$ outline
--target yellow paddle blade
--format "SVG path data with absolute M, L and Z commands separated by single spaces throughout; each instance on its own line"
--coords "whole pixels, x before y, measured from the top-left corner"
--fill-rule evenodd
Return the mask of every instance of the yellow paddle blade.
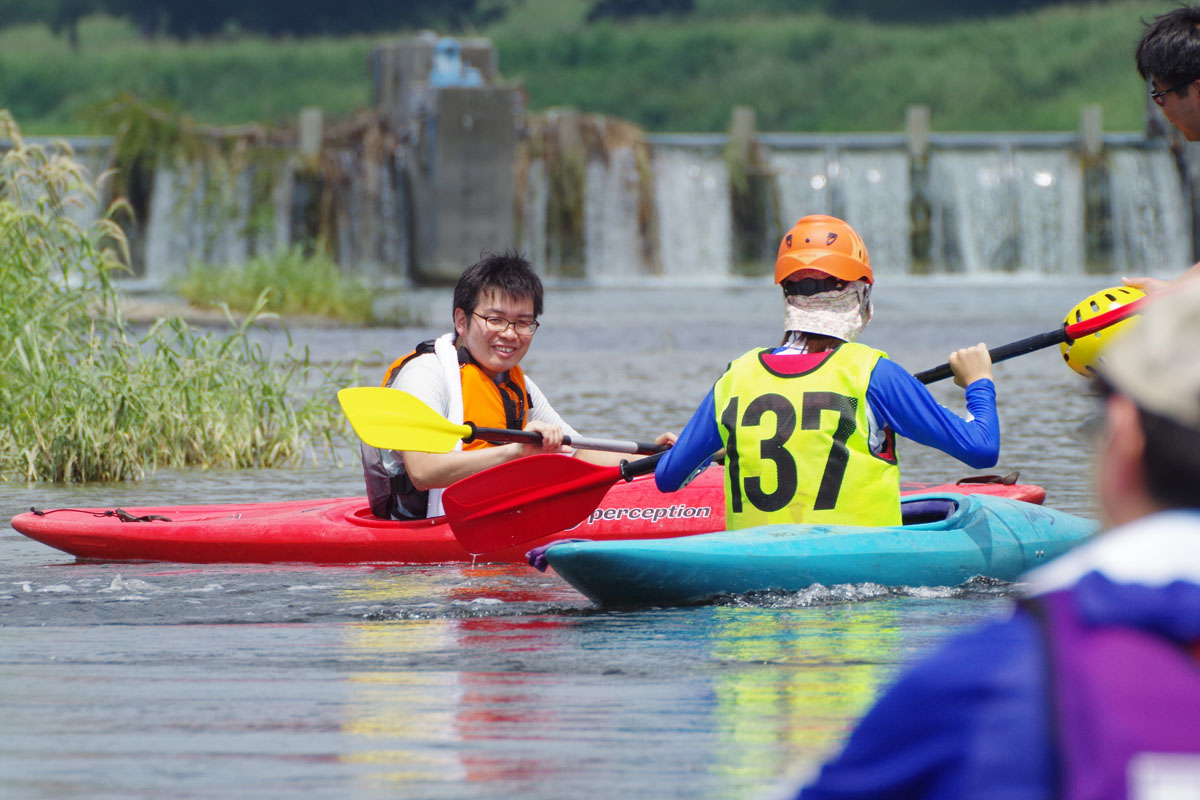
M 444 418 L 422 401 L 408 393 L 385 387 L 351 387 L 340 390 L 337 395 L 339 403 L 355 431 L 364 442 L 371 446 L 385 449 L 441 453 L 453 450 L 457 441 L 471 434 L 471 428 L 466 425 L 457 425 Z

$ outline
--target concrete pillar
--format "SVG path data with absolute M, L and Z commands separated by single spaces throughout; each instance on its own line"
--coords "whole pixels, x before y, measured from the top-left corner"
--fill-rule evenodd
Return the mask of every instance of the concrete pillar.
M 768 167 L 767 158 L 758 141 L 755 109 L 747 106 L 736 106 L 731 110 L 730 128 L 724 155 L 729 176 L 734 272 L 747 275 L 761 275 L 778 246 L 778 240 L 781 235 L 775 181 Z
M 464 268 L 477 261 L 482 251 L 501 251 L 516 246 L 515 181 L 517 120 L 514 116 L 516 88 L 482 87 L 440 89 L 434 94 L 434 109 L 421 128 L 418 162 L 413 174 L 415 235 L 414 277 L 425 283 L 453 283 Z
M 913 105 L 908 107 L 906 117 L 906 129 L 909 152 L 913 158 L 924 158 L 928 155 L 930 128 L 930 108 L 926 105 Z
M 1084 267 L 1087 272 L 1106 270 L 1112 259 L 1113 243 L 1113 229 L 1111 219 L 1111 187 L 1109 169 L 1104 152 L 1102 106 L 1089 104 L 1081 109 L 1080 122 L 1080 152 L 1083 168 L 1084 216 L 1083 221 L 1084 251 Z
M 930 175 L 929 156 L 931 123 L 929 106 L 915 105 L 908 108 L 906 118 L 906 128 L 910 166 L 910 200 L 909 204 L 911 269 L 914 274 L 924 274 L 929 272 L 931 267 L 932 235 L 932 207 L 930 197 Z
M 374 101 L 392 129 L 408 141 L 412 156 L 405 167 L 412 194 L 410 229 L 413 241 L 411 271 L 414 279 L 423 283 L 451 283 L 484 251 L 498 251 L 516 246 L 515 179 L 517 129 L 525 110 L 520 86 L 498 84 L 496 51 L 488 39 L 458 39 L 458 51 L 466 81 L 445 80 L 445 71 L 435 73 L 435 52 L 441 37 L 428 31 L 409 39 L 382 44 L 371 53 L 370 62 L 375 83 Z
M 298 153 L 303 163 L 308 167 L 314 167 L 319 160 L 323 141 L 323 110 L 318 107 L 306 107 L 300 110 L 299 116 Z
M 754 108 L 747 106 L 735 106 L 731 112 L 730 137 L 731 141 L 737 142 L 740 148 L 747 150 L 754 145 L 756 137 L 756 113 Z
M 546 204 L 546 268 L 562 278 L 586 278 L 586 247 L 584 225 L 586 195 L 588 151 L 583 132 L 584 118 L 577 109 L 561 108 L 546 112 L 540 143 L 543 163 L 547 173 L 548 193 Z
M 1088 159 L 1094 159 L 1099 157 L 1103 148 L 1103 111 L 1100 105 L 1087 105 L 1081 109 L 1081 143 L 1084 156 Z
M 368 58 L 369 71 L 372 77 L 373 95 L 372 100 L 376 109 L 389 118 L 394 112 L 399 95 L 397 81 L 399 72 L 398 65 L 398 43 L 384 43 L 374 48 Z

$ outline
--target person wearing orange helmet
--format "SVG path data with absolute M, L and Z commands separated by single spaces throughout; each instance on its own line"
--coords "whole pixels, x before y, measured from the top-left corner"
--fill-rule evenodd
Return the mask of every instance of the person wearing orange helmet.
M 671 492 L 684 486 L 721 448 L 725 450 L 726 524 L 729 529 L 786 522 L 873 525 L 900 525 L 899 471 L 894 442 L 894 433 L 939 449 L 976 468 L 993 467 L 999 456 L 999 429 L 990 356 L 983 344 L 953 352 L 949 358 L 956 382 L 965 389 L 969 419 L 963 419 L 937 403 L 925 386 L 882 352 L 854 341 L 872 318 L 873 275 L 865 242 L 846 222 L 828 215 L 802 217 L 782 238 L 775 266 L 775 280 L 783 289 L 786 331 L 779 347 L 752 350 L 731 362 L 693 415 L 673 448 L 660 459 L 655 474 L 658 489 Z

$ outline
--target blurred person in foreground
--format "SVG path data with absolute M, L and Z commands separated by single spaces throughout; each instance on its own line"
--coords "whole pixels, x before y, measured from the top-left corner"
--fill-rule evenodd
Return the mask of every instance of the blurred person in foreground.
M 1141 77 L 1149 83 L 1149 97 L 1160 107 L 1164 117 L 1191 142 L 1200 141 L 1200 6 L 1183 5 L 1147 22 L 1135 50 L 1135 61 Z M 1171 282 L 1147 276 L 1123 279 L 1125 283 L 1149 293 L 1165 288 Z M 1182 274 L 1181 279 L 1200 278 L 1200 261 Z
M 1163 292 L 1137 326 L 1110 346 L 1101 364 L 1098 384 L 1105 408 L 1095 481 L 1107 530 L 1088 543 L 1025 575 L 1028 593 L 1010 618 L 953 638 L 940 651 L 908 670 L 862 719 L 842 750 L 798 796 L 804 800 L 831 798 L 1191 798 L 1200 797 L 1200 356 L 1200 281 L 1188 281 Z
M 983 344 L 955 351 L 948 358 L 957 384 L 964 388 L 969 419 L 961 418 L 938 403 L 926 387 L 884 353 L 854 341 L 873 317 L 873 273 L 865 243 L 847 222 L 827 215 L 810 215 L 799 220 L 783 237 L 776 257 L 775 280 L 782 288 L 785 333 L 779 347 L 754 349 L 731 362 L 687 423 L 676 445 L 661 458 L 654 473 L 657 487 L 666 493 L 683 487 L 720 449 L 725 448 L 726 524 L 730 530 L 778 522 L 885 526 L 901 524 L 900 485 L 895 433 L 939 449 L 979 469 L 996 464 L 1000 437 L 990 354 Z
M 369 504 L 376 517 L 398 519 L 433 517 L 442 514 L 441 489 L 482 470 L 533 453 L 570 453 L 591 463 L 615 466 L 628 456 L 618 453 L 572 449 L 563 445 L 563 435 L 579 435 L 561 418 L 532 379 L 519 367 L 533 340 L 543 305 L 543 286 L 528 260 L 514 252 L 487 254 L 460 275 L 453 293 L 453 331 L 420 344 L 411 352 L 395 360 L 385 373 L 382 384 L 412 394 L 456 425 L 468 420 L 481 427 L 522 429 L 541 433 L 543 445 L 493 444 L 477 440 L 447 453 L 382 450 L 363 444 L 361 449 Z M 655 440 L 659 445 L 674 442 L 675 435 L 667 431 Z

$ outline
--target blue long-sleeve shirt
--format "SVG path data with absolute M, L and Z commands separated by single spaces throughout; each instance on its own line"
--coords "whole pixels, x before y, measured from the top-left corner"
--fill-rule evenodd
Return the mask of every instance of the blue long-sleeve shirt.
M 992 467 L 999 458 L 1000 435 L 993 380 L 987 379 L 976 380 L 966 388 L 966 406 L 972 419 L 964 419 L 939 404 L 924 385 L 900 366 L 886 358 L 880 358 L 873 369 L 866 394 L 868 403 L 878 425 L 890 427 L 895 433 L 918 443 L 939 449 L 977 469 Z M 677 490 L 723 446 L 716 418 L 714 394 L 711 389 L 688 422 L 676 443 L 658 462 L 654 476 L 658 489 L 665 492 Z

